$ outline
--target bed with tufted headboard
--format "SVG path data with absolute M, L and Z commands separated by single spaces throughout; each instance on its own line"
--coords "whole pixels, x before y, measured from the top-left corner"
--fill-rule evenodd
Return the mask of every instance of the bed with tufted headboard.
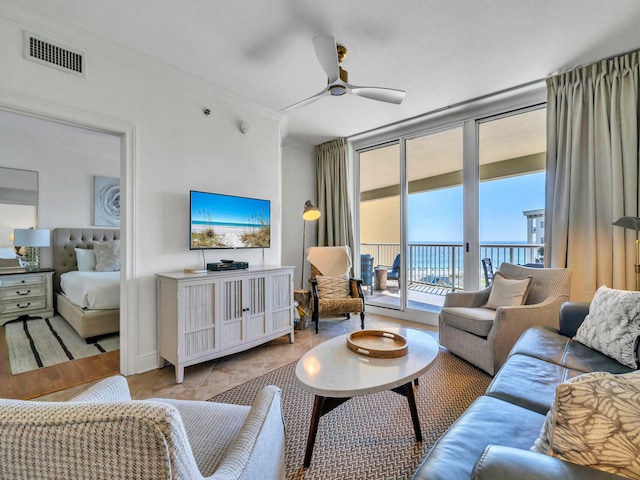
M 61 277 L 64 273 L 78 270 L 78 262 L 75 249 L 93 249 L 95 240 L 101 242 L 120 239 L 120 229 L 82 228 L 54 228 L 52 238 L 54 275 L 53 280 L 53 286 L 55 294 L 57 312 L 77 331 L 82 338 L 90 338 L 119 331 L 120 317 L 120 308 L 97 309 L 82 308 L 70 301 L 68 297 L 63 294 L 60 287 Z

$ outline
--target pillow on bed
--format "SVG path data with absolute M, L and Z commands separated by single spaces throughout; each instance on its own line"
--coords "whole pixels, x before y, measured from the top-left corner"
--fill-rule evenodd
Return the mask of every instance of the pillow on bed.
M 94 271 L 96 267 L 96 256 L 94 250 L 88 249 L 75 248 L 76 257 L 77 259 L 78 271 Z
M 96 262 L 95 270 L 100 272 L 113 271 L 120 271 L 120 240 L 113 240 L 111 241 L 94 241 L 94 247 Z

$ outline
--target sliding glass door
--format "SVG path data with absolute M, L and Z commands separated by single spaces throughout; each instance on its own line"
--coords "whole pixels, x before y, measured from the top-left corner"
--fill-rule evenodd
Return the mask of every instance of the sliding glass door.
M 407 308 L 424 311 L 440 311 L 446 292 L 461 289 L 464 269 L 463 242 L 463 129 L 461 125 L 452 128 L 406 139 L 407 215 L 407 260 L 404 266 L 408 301 Z
M 401 215 L 402 209 L 402 201 L 400 151 L 400 142 L 394 142 L 359 152 L 359 211 L 360 267 L 367 304 L 396 309 L 400 309 L 404 304 L 403 276 L 400 271 L 401 267 L 401 247 L 403 240 Z
M 501 263 L 506 262 L 542 268 L 544 255 L 545 174 L 546 158 L 546 108 L 539 108 L 511 113 L 478 122 L 479 165 L 479 254 L 483 267 L 480 277 L 480 284 L 483 288 L 491 282 L 488 265 L 494 270 L 498 269 Z
M 491 283 L 489 265 L 496 271 L 504 261 L 531 266 L 542 266 L 544 255 L 544 193 L 546 153 L 546 113 L 544 104 L 533 107 L 466 119 L 441 127 L 437 126 L 399 136 L 396 140 L 356 149 L 359 193 L 359 250 L 354 257 L 360 259 L 368 305 L 380 306 L 408 312 L 407 318 L 421 318 L 423 312 L 438 313 L 448 292 L 479 289 Z

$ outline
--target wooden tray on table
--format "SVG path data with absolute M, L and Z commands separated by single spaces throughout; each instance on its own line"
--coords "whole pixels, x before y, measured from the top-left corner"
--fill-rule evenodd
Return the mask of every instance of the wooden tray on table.
M 347 347 L 356 353 L 366 356 L 376 358 L 394 358 L 403 356 L 407 354 L 408 348 L 406 338 L 401 335 L 382 330 L 361 330 L 350 334 L 347 338 Z

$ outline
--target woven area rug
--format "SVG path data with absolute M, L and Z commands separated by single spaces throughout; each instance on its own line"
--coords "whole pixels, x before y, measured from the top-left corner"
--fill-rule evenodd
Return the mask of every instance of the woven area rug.
M 283 414 L 286 424 L 286 467 L 287 479 L 409 479 L 433 444 L 473 401 L 485 391 L 491 381 L 491 377 L 445 350 L 441 349 L 439 356 L 427 373 L 420 377 L 416 392 L 416 400 L 423 436 L 423 443 L 416 442 L 406 398 L 391 391 L 353 398 L 324 416 L 320 420 L 311 466 L 307 469 L 302 468 L 314 396 L 300 388 L 295 379 L 295 362 L 213 397 L 211 401 L 249 405 L 259 390 L 266 385 L 276 385 L 282 389 Z
M 81 338 L 73 328 L 60 315 L 47 319 L 33 318 L 11 322 L 5 325 L 5 330 L 9 353 L 11 373 L 15 375 L 40 368 L 50 366 L 69 361 L 101 354 L 119 349 L 119 334 L 101 337 L 96 343 L 87 344 L 85 339 Z

